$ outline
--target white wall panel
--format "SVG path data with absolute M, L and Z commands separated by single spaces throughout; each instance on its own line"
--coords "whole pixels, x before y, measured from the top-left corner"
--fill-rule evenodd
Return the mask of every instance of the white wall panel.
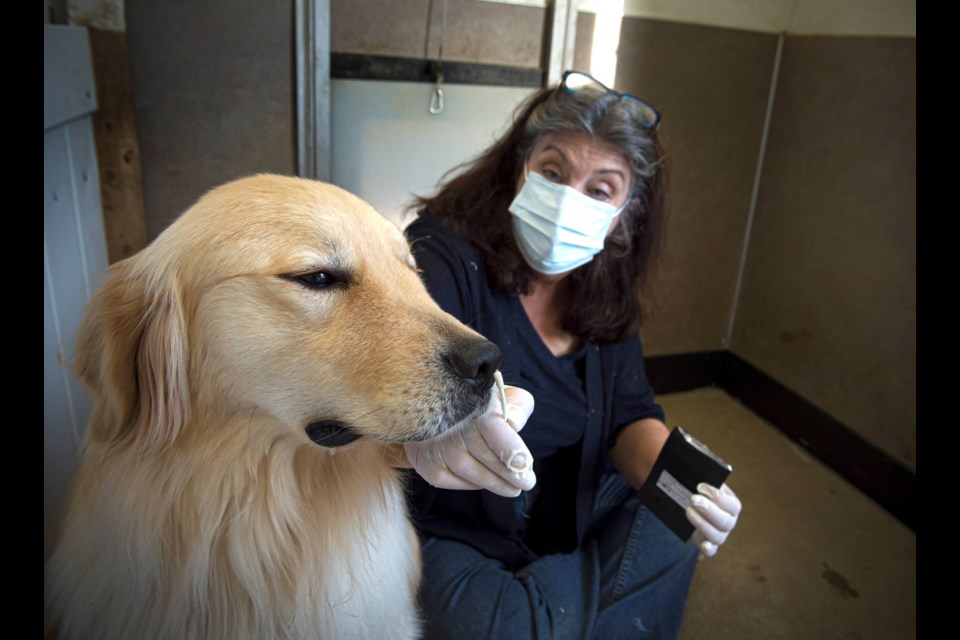
M 332 182 L 364 198 L 395 223 L 400 221 L 402 211 L 415 194 L 430 195 L 443 174 L 488 147 L 497 135 L 504 130 L 516 105 L 531 93 L 531 89 L 464 85 L 448 85 L 444 87 L 445 101 L 443 113 L 435 115 L 428 114 L 428 103 L 434 86 L 428 84 L 380 81 L 334 80 L 332 84 Z
M 91 401 L 88 392 L 73 374 L 73 340 L 89 298 L 108 263 L 99 188 L 99 180 L 92 124 L 88 111 L 96 106 L 91 69 L 77 66 L 78 61 L 91 65 L 85 29 L 58 27 L 44 32 L 45 110 L 44 150 L 44 236 L 43 240 L 44 284 L 44 516 L 45 552 L 54 533 L 63 496 L 79 462 L 84 431 L 91 411 Z M 76 108 L 62 109 L 63 105 L 78 106 L 77 94 L 83 96 L 89 110 L 85 113 Z M 66 69 L 69 80 L 57 81 L 51 78 L 62 77 Z M 60 92 L 69 92 L 73 96 L 63 97 Z

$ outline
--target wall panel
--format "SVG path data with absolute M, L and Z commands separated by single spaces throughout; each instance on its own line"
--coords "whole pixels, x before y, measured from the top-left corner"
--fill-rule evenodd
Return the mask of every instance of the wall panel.
M 916 468 L 916 43 L 915 39 L 790 37 L 786 41 L 757 211 L 731 350 L 853 428 L 898 459 Z
M 745 233 L 777 41 L 774 35 L 626 18 L 621 31 L 616 87 L 649 100 L 662 112 L 661 137 L 666 153 L 670 178 L 668 197 L 668 238 L 658 312 L 644 328 L 643 334 L 649 355 L 710 351 L 724 348 Z
M 296 173 L 295 119 L 293 53 L 293 3 L 289 0 L 239 3 L 224 0 L 199 3 L 181 0 L 159 3 L 142 0 L 130 0 L 126 5 L 135 112 L 142 155 L 143 184 L 148 236 L 153 238 L 204 192 L 228 180 L 259 172 Z

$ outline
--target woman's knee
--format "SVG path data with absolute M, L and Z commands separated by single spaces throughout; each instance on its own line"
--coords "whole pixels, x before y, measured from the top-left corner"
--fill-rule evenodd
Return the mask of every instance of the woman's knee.
M 583 576 L 596 572 L 583 570 L 585 559 L 580 553 L 552 555 L 542 558 L 515 572 L 507 569 L 501 562 L 487 557 L 471 547 L 454 541 L 433 539 L 424 544 L 424 572 L 420 598 L 427 638 L 449 638 L 454 637 L 487 638 L 515 637 L 524 638 L 583 638 L 596 613 L 596 586 Z
M 431 539 L 423 546 L 424 568 L 420 594 L 420 604 L 425 626 L 425 638 L 468 637 L 472 638 L 501 637 L 506 633 L 520 637 L 533 637 L 538 611 L 544 604 L 531 581 L 519 579 L 500 562 L 485 556 L 468 545 L 449 540 Z

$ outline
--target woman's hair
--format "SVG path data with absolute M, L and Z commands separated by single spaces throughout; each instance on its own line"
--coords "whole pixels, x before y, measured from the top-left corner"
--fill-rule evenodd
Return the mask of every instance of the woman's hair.
M 606 240 L 604 250 L 568 276 L 569 296 L 562 328 L 585 340 L 620 341 L 634 331 L 651 308 L 652 275 L 663 245 L 665 175 L 662 150 L 655 131 L 640 126 L 632 99 L 588 89 L 570 93 L 562 89 L 543 89 L 518 106 L 511 128 L 484 153 L 446 174 L 451 176 L 433 197 L 418 197 L 413 205 L 420 213 L 441 219 L 446 225 L 466 235 L 484 256 L 489 279 L 506 294 L 530 293 L 533 273 L 518 248 L 508 207 L 514 198 L 523 166 L 538 139 L 545 134 L 561 132 L 585 133 L 620 150 L 632 169 L 631 190 L 617 226 Z

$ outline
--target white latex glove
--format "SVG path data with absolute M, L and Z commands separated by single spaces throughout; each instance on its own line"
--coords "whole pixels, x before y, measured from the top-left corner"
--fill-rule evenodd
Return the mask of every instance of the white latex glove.
M 404 444 L 406 455 L 413 468 L 429 483 L 437 488 L 471 490 L 486 489 L 504 497 L 514 497 L 534 487 L 537 480 L 532 469 L 533 457 L 518 434 L 533 411 L 534 401 L 530 393 L 518 387 L 506 387 L 507 419 L 503 416 L 498 396 L 494 387 L 486 413 L 457 430 L 428 441 Z
M 740 500 L 725 483 L 719 490 L 705 483 L 700 483 L 697 488 L 698 493 L 693 495 L 691 499 L 692 504 L 686 510 L 687 519 L 696 527 L 692 539 L 704 556 L 711 557 L 715 555 L 719 546 L 724 543 L 736 524 L 742 507 Z

